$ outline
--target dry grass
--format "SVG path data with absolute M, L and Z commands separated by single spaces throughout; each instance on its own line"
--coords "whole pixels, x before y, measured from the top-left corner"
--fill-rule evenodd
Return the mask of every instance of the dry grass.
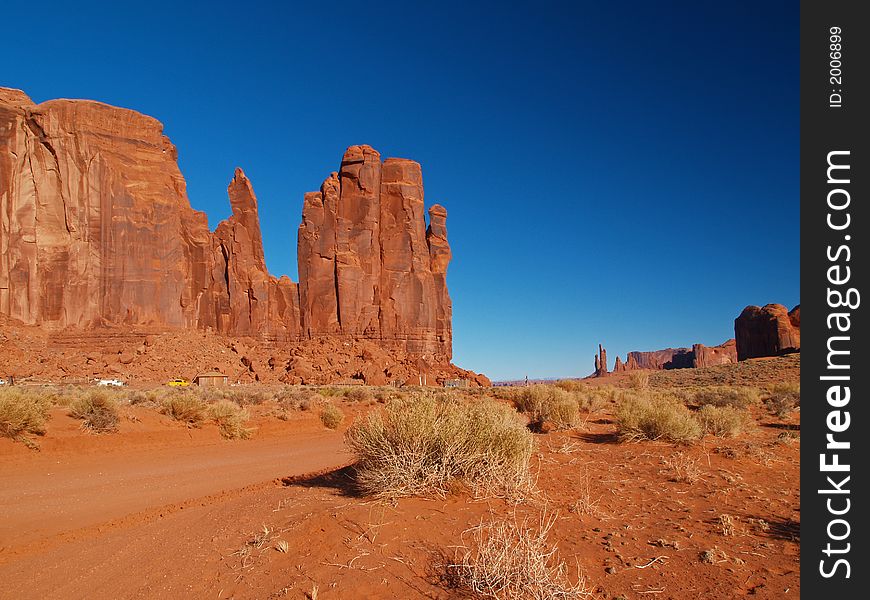
M 713 386 L 698 389 L 694 395 L 694 399 L 695 403 L 702 407 L 707 406 L 722 407 L 726 406 L 741 409 L 746 408 L 753 404 L 757 403 L 759 399 L 758 391 L 754 388 L 742 386 Z
M 648 390 L 650 386 L 650 372 L 643 370 L 645 371 L 634 371 L 629 374 L 629 384 L 631 388 L 640 391 Z
M 117 402 L 108 391 L 94 389 L 74 399 L 69 406 L 69 416 L 83 420 L 83 427 L 95 433 L 103 433 L 116 431 L 120 420 Z
M 721 514 L 717 520 L 717 525 L 720 533 L 724 536 L 732 536 L 736 535 L 736 519 L 730 515 L 726 514 Z
M 345 399 L 354 402 L 364 402 L 372 400 L 373 396 L 371 392 L 368 388 L 361 386 L 348 389 L 344 395 Z
M 721 437 L 736 437 L 750 426 L 752 422 L 751 416 L 746 410 L 725 406 L 719 407 L 711 405 L 707 405 L 702 407 L 698 414 L 698 418 L 705 431 L 714 435 Z
M 537 522 L 525 518 L 519 523 L 517 517 L 480 523 L 463 534 L 470 535 L 472 547 L 459 547 L 457 559 L 446 566 L 445 582 L 449 587 L 466 591 L 480 597 L 504 600 L 542 600 L 557 599 L 572 600 L 593 597 L 582 579 L 574 583 L 569 582 L 566 563 L 557 556 L 557 546 L 548 541 L 548 535 L 558 517 L 544 513 Z
M 247 411 L 231 400 L 221 400 L 208 406 L 208 416 L 217 423 L 222 436 L 227 439 L 249 439 L 253 430 L 245 426 L 249 416 Z
M 35 443 L 28 435 L 44 435 L 46 422 L 51 401 L 43 395 L 26 393 L 15 387 L 0 388 L 0 436 L 8 437 L 26 444 L 31 447 L 36 447 Z
M 693 484 L 700 479 L 701 473 L 697 465 L 697 458 L 693 458 L 681 452 L 673 453 L 670 457 L 663 458 L 663 462 L 669 471 L 673 473 L 672 479 L 677 482 Z
M 782 383 L 774 384 L 769 387 L 764 399 L 765 405 L 770 412 L 780 418 L 786 417 L 789 413 L 800 408 L 800 382 L 793 382 L 791 383 Z
M 650 440 L 662 440 L 678 443 L 689 443 L 700 438 L 702 434 L 702 427 L 685 405 L 670 393 L 646 393 L 642 394 L 625 392 L 618 405 L 616 414 L 618 435 L 623 441 Z
M 467 403 L 452 399 L 440 399 L 431 394 L 422 393 L 405 400 L 392 400 L 383 410 L 372 413 L 355 423 L 346 434 L 347 443 L 357 455 L 357 482 L 364 493 L 380 497 L 394 497 L 434 493 L 446 494 L 454 480 L 466 481 L 478 492 L 510 495 L 526 493 L 534 487 L 529 471 L 529 462 L 534 446 L 533 436 L 521 423 L 515 412 L 502 404 L 489 400 Z
M 331 403 L 327 403 L 321 410 L 319 414 L 320 419 L 326 428 L 335 430 L 343 423 L 345 416 L 341 409 Z
M 697 387 L 723 385 L 731 386 L 736 385 L 760 387 L 785 381 L 798 381 L 800 377 L 800 352 L 780 357 L 742 361 L 736 364 L 718 365 L 710 367 L 693 369 L 674 369 L 651 372 L 651 387 Z
M 190 427 L 200 427 L 206 418 L 207 410 L 207 405 L 200 397 L 193 393 L 185 391 L 183 392 L 173 392 L 162 399 L 160 412 L 175 420 L 180 421 L 186 424 Z
M 531 422 L 539 428 L 544 423 L 549 423 L 557 429 L 564 429 L 576 426 L 580 421 L 578 402 L 573 394 L 560 387 L 549 385 L 532 385 L 526 387 L 518 388 L 514 400 L 517 410 L 528 415 Z

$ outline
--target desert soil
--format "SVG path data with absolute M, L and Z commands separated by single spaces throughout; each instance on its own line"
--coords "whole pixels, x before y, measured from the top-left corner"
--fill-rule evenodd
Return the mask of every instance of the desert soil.
M 297 413 L 287 422 L 263 416 L 256 418 L 257 434 L 248 441 L 223 441 L 214 426 L 189 430 L 147 409 L 131 409 L 118 434 L 86 435 L 63 410 L 54 411 L 39 452 L 0 438 L 0 579 L 0 598 L 455 598 L 463 595 L 440 584 L 441 567 L 469 540 L 465 530 L 493 516 L 537 520 L 542 513 L 558 515 L 550 537 L 573 578 L 582 573 L 596 598 L 655 599 L 799 598 L 799 418 L 782 422 L 756 410 L 758 426 L 736 440 L 706 437 L 703 443 L 683 448 L 659 442 L 617 443 L 610 408 L 605 408 L 576 430 L 537 435 L 538 497 L 516 505 L 500 499 L 475 499 L 462 489 L 445 498 L 409 498 L 386 504 L 358 497 L 354 492 L 341 433 L 324 429 L 314 413 Z M 695 466 L 695 481 L 678 481 L 670 462 Z M 344 406 L 350 417 L 372 407 Z

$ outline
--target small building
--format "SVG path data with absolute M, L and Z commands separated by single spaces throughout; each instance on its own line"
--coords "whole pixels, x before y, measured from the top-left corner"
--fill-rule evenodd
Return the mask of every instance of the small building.
M 228 384 L 228 376 L 217 371 L 213 371 L 197 375 L 194 379 L 195 384 L 201 387 L 226 387 Z

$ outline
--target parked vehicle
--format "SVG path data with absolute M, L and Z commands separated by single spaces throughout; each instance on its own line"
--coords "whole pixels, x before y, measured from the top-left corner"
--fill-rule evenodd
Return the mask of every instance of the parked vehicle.
M 96 383 L 97 386 L 116 387 L 122 387 L 126 384 L 124 382 L 117 379 L 99 379 Z
M 4 379 L 0 378 L 0 385 L 7 385 L 7 381 Z
M 175 378 L 166 383 L 168 386 L 177 387 L 187 387 L 191 384 L 186 380 L 182 378 Z

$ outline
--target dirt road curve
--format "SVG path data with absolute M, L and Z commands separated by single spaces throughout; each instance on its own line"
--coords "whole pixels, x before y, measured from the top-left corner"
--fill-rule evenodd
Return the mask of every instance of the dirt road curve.
M 0 464 L 0 504 L 3 514 L 0 524 L 0 558 L 11 550 L 76 530 L 118 520 L 134 514 L 167 507 L 291 475 L 298 475 L 340 465 L 347 461 L 340 435 L 329 433 L 309 433 L 286 437 L 230 443 L 221 440 L 188 448 L 163 448 L 133 453 L 124 451 L 80 456 L 36 455 L 24 471 L 20 464 Z

